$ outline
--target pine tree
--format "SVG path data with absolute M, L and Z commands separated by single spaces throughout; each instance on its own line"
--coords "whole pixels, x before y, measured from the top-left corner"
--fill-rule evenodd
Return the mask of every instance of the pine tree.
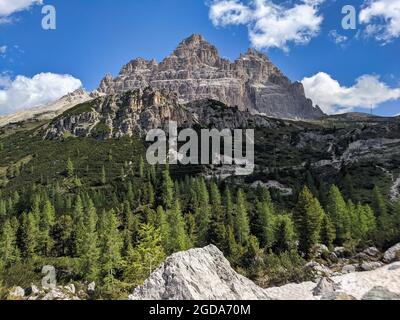
M 56 223 L 54 227 L 53 236 L 54 242 L 55 240 L 54 246 L 56 250 L 57 256 L 62 256 L 73 255 L 75 250 L 74 245 L 74 239 L 73 235 L 74 229 L 74 225 L 72 217 L 68 215 L 63 215 L 58 218 Z
M 20 253 L 17 244 L 16 233 L 8 219 L 3 225 L 0 235 L 0 271 L 11 266 L 15 263 L 19 261 L 20 257 Z
M 253 228 L 254 232 L 258 239 L 262 247 L 271 248 L 274 242 L 274 216 L 272 206 L 267 197 L 263 202 L 258 202 L 256 205 L 254 224 Z
M 99 257 L 98 236 L 96 227 L 98 218 L 96 211 L 92 203 L 90 203 L 86 212 L 84 227 L 85 225 L 85 232 L 81 235 L 83 237 L 80 250 L 81 270 L 84 277 L 87 281 L 96 281 L 98 277 L 99 271 L 98 263 L 99 261 Z
M 130 283 L 136 286 L 142 284 L 144 280 L 148 278 L 153 271 L 160 265 L 165 258 L 165 253 L 161 244 L 162 238 L 160 229 L 156 229 L 154 226 L 147 224 L 141 224 L 139 232 L 139 238 L 138 245 L 129 252 L 127 260 L 127 267 L 124 272 L 125 281 Z
M 279 253 L 287 252 L 293 250 L 295 247 L 295 235 L 293 223 L 291 219 L 288 215 L 281 215 L 277 216 L 277 220 L 275 226 L 275 236 L 276 242 L 275 240 L 274 250 Z
M 37 221 L 32 213 L 23 213 L 22 218 L 20 238 L 22 250 L 22 254 L 24 258 L 29 259 L 33 258 L 36 255 L 38 247 L 39 228 L 38 227 Z
M 222 206 L 222 201 L 220 193 L 217 184 L 214 182 L 212 182 L 210 188 L 210 202 L 212 209 L 210 225 L 209 233 L 208 238 L 208 242 L 216 245 L 219 249 L 224 251 L 226 246 L 226 241 L 225 243 L 226 237 L 225 220 L 224 210 Z
M 377 220 L 378 237 L 378 241 L 382 244 L 390 239 L 392 234 L 392 226 L 390 216 L 388 213 L 387 203 L 386 202 L 379 187 L 377 185 L 373 191 L 372 207 L 375 213 Z
M 106 167 L 102 166 L 101 176 L 100 181 L 102 185 L 105 185 L 107 181 L 106 177 L 106 173 L 105 168 Z
M 67 176 L 70 177 L 70 178 L 74 176 L 74 165 L 70 158 L 68 158 L 66 168 Z
M 324 215 L 325 214 L 319 202 L 312 194 L 308 187 L 304 187 L 303 191 L 299 194 L 299 199 L 293 214 L 293 219 L 297 229 L 297 233 L 299 238 L 299 250 L 307 256 L 310 252 L 313 246 L 317 244 L 320 238 L 321 223 Z
M 161 204 L 166 210 L 171 209 L 174 203 L 174 184 L 170 176 L 169 170 L 168 165 L 162 173 L 162 180 L 160 194 L 160 198 Z
M 143 158 L 144 157 L 140 157 L 139 164 L 139 177 L 142 178 L 145 176 L 145 164 Z
M 173 208 L 167 211 L 168 233 L 167 252 L 170 254 L 175 252 L 187 250 L 189 247 L 189 241 L 188 236 L 185 229 L 185 222 L 181 212 L 180 202 L 177 200 Z
M 52 230 L 55 224 L 55 210 L 51 203 L 48 197 L 45 201 L 41 214 L 39 224 L 39 237 L 38 242 L 40 253 L 45 256 L 49 255 L 50 252 L 53 246 L 53 240 L 51 236 Z
M 244 194 L 242 190 L 239 190 L 237 194 L 236 210 L 235 219 L 235 228 L 236 238 L 239 244 L 245 247 L 248 243 L 250 232 L 249 220 L 247 210 L 247 202 Z
M 225 215 L 226 219 L 225 224 L 230 227 L 234 230 L 234 204 L 233 204 L 231 192 L 229 188 L 226 188 L 225 190 L 223 200 L 224 198 L 224 203 Z
M 196 237 L 198 242 L 197 245 L 202 247 L 208 244 L 208 234 L 210 226 L 211 214 L 211 210 L 209 202 L 209 195 L 206 184 L 203 178 L 197 179 L 197 185 L 198 207 L 195 208 L 195 216 L 197 228 L 198 233 Z
M 106 286 L 111 284 L 114 280 L 116 271 L 121 265 L 122 259 L 121 255 L 121 251 L 123 243 L 118 230 L 119 225 L 118 220 L 113 210 L 103 213 L 101 218 L 99 239 L 100 255 L 101 274 L 104 282 Z
M 328 248 L 332 248 L 334 242 L 336 237 L 336 232 L 333 224 L 330 218 L 327 214 L 324 214 L 322 222 L 321 227 L 320 235 L 321 243 L 327 246 Z
M 327 211 L 335 227 L 336 231 L 336 240 L 338 244 L 342 244 L 350 238 L 351 224 L 351 220 L 346 203 L 345 202 L 340 191 L 337 186 L 333 185 L 329 191 L 327 207 Z

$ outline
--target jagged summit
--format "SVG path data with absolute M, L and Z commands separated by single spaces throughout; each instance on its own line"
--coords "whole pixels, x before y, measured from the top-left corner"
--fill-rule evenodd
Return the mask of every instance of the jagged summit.
M 112 94 L 150 86 L 159 89 L 164 89 L 177 92 L 181 103 L 204 99 L 212 99 L 220 101 L 230 106 L 238 106 L 240 110 L 263 114 L 272 117 L 294 119 L 314 119 L 323 116 L 323 112 L 318 108 L 314 108 L 312 101 L 306 98 L 303 86 L 299 83 L 292 83 L 269 59 L 266 55 L 254 49 L 250 49 L 234 62 L 221 58 L 216 47 L 208 42 L 200 34 L 193 34 L 179 44 L 173 53 L 158 63 L 154 60 L 148 60 L 141 58 L 135 59 L 126 64 L 116 78 L 108 75 L 102 80 L 98 89 L 99 94 Z

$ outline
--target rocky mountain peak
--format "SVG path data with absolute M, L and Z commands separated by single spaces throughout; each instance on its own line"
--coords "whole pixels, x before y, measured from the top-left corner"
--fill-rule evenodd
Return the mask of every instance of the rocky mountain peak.
M 323 112 L 318 108 L 314 108 L 312 101 L 305 97 L 304 88 L 297 83 L 293 83 L 270 61 L 266 55 L 254 49 L 250 49 L 233 62 L 221 58 L 216 47 L 208 42 L 200 34 L 195 34 L 182 41 L 174 51 L 160 63 L 140 58 L 133 60 L 124 66 L 118 76 L 114 79 L 110 76 L 106 76 L 101 82 L 98 90 L 99 94 L 113 94 L 139 88 L 152 87 L 176 92 L 181 103 L 205 99 L 214 99 L 232 107 L 237 106 L 240 110 L 263 114 L 271 117 L 293 119 L 314 119 L 324 116 Z

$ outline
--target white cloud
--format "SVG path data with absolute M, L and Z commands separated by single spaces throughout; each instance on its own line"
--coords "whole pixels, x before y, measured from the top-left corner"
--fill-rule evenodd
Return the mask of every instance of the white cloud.
M 326 0 L 301 0 L 290 6 L 282 4 L 276 4 L 271 0 L 254 0 L 244 3 L 237 0 L 214 0 L 210 5 L 209 17 L 214 25 L 224 27 L 230 25 L 245 25 L 248 27 L 250 40 L 253 46 L 258 49 L 279 48 L 288 51 L 288 47 L 289 43 L 302 44 L 306 44 L 319 33 L 323 18 L 322 14 L 319 13 L 319 6 Z
M 369 0 L 364 3 L 363 8 L 360 13 L 359 18 L 361 24 L 367 24 L 365 35 L 373 37 L 377 40 L 385 44 L 400 36 L 400 0 Z
M 392 88 L 380 81 L 378 76 L 372 75 L 364 75 L 356 79 L 355 84 L 350 87 L 342 86 L 339 82 L 335 80 L 327 73 L 321 72 L 309 78 L 305 77 L 302 81 L 308 98 L 312 99 L 315 105 L 319 105 L 323 111 L 329 114 L 348 112 L 352 111 L 356 107 L 369 109 L 387 101 L 396 100 L 400 99 L 400 88 Z
M 39 5 L 43 4 L 43 0 L 1 0 L 0 3 L 0 24 L 8 23 L 12 21 L 11 20 L 10 16 L 15 13 L 18 12 L 28 9 L 32 6 L 35 5 Z
M 4 56 L 5 55 L 7 50 L 7 46 L 5 45 L 1 46 L 0 47 L 0 56 Z
M 70 75 L 64 75 L 49 73 L 41 73 L 30 78 L 20 75 L 13 79 L 8 74 L 0 74 L 0 114 L 12 113 L 16 111 L 46 104 L 56 100 L 68 93 L 80 88 L 82 84 L 80 80 L 75 78 Z
M 348 37 L 340 34 L 336 31 L 338 30 L 332 30 L 329 32 L 329 36 L 331 40 L 335 43 L 339 45 L 343 45 L 348 39 Z

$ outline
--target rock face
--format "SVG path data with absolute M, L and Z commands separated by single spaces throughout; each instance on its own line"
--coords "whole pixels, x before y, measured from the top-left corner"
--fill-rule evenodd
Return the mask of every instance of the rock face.
M 386 251 L 384 255 L 384 261 L 387 263 L 389 263 L 400 260 L 400 243 L 397 244 Z
M 221 252 L 214 246 L 209 246 L 203 249 L 197 249 L 175 254 L 168 258 L 164 264 L 156 271 L 150 277 L 143 286 L 137 288 L 130 297 L 131 300 L 197 300 L 201 299 L 206 300 L 268 300 L 269 298 L 263 289 L 257 286 L 249 280 L 237 274 L 232 268 Z
M 247 299 L 268 300 L 336 300 L 371 299 L 375 300 L 382 299 L 398 299 L 400 292 L 400 269 L 388 265 L 373 271 L 347 274 L 323 279 L 317 283 L 309 282 L 298 284 L 291 284 L 281 287 L 262 289 L 249 280 L 237 274 L 232 268 L 221 252 L 214 245 L 201 249 L 195 249 L 175 254 L 168 258 L 164 264 L 150 276 L 143 286 L 136 288 L 130 298 L 132 300 L 239 300 Z
M 204 99 L 214 99 L 222 102 L 230 106 L 238 106 L 241 111 L 249 110 L 254 113 L 261 113 L 271 117 L 294 119 L 313 119 L 322 117 L 323 113 L 318 107 L 314 107 L 311 100 L 306 98 L 302 84 L 297 82 L 293 83 L 279 71 L 264 54 L 251 49 L 246 54 L 242 54 L 236 61 L 232 62 L 220 57 L 217 48 L 210 44 L 200 35 L 193 35 L 181 43 L 174 52 L 160 63 L 140 58 L 133 60 L 124 66 L 116 78 L 108 75 L 102 80 L 98 89 L 99 94 L 112 94 L 149 86 L 154 88 L 177 92 L 181 103 Z
M 240 111 L 236 108 L 230 108 L 216 101 L 210 100 L 195 101 L 184 105 L 180 104 L 177 94 L 162 90 L 157 90 L 150 88 L 138 89 L 117 94 L 102 96 L 74 107 L 52 121 L 45 135 L 46 139 L 53 139 L 61 137 L 68 133 L 80 137 L 92 137 L 100 139 L 119 138 L 125 136 L 131 136 L 145 133 L 149 130 L 157 128 L 167 130 L 170 121 L 177 121 L 178 127 L 185 128 L 198 125 L 220 129 L 229 128 L 255 127 L 274 128 L 279 123 L 260 115 L 253 115 L 247 112 Z

